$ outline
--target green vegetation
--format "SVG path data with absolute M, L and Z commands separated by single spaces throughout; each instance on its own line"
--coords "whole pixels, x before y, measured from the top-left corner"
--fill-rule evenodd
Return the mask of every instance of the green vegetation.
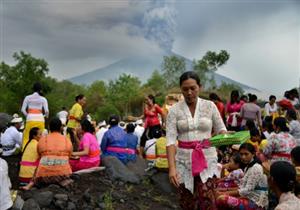
M 109 115 L 113 113 L 124 117 L 132 115 L 139 116 L 142 114 L 142 108 L 145 95 L 152 94 L 156 96 L 157 103 L 161 105 L 164 103 L 165 97 L 168 93 L 176 92 L 180 91 L 178 85 L 179 76 L 186 70 L 186 66 L 184 58 L 173 56 L 166 56 L 163 61 L 161 71 L 155 70 L 144 85 L 137 77 L 125 74 L 120 75 L 116 80 L 107 82 L 101 81 L 96 81 L 92 84 L 88 86 L 74 84 L 66 80 L 60 81 L 49 76 L 49 70 L 48 63 L 43 59 L 34 57 L 30 54 L 22 51 L 18 53 L 14 53 L 13 57 L 16 63 L 15 65 L 9 65 L 3 62 L 0 65 L 0 86 L 1 90 L 0 99 L 0 112 L 5 112 L 11 114 L 16 113 L 20 113 L 21 104 L 25 96 L 32 93 L 32 87 L 33 83 L 38 81 L 42 83 L 43 87 L 43 93 L 48 100 L 50 111 L 50 117 L 54 116 L 63 106 L 70 108 L 74 102 L 75 96 L 81 93 L 86 95 L 87 99 L 87 104 L 86 111 L 90 113 L 96 121 L 107 119 Z M 225 64 L 229 58 L 229 54 L 224 50 L 219 53 L 209 51 L 202 59 L 194 62 L 194 69 L 199 75 L 203 84 L 213 84 L 214 78 L 209 78 L 209 74 L 217 70 L 217 68 Z M 219 88 L 214 85 L 208 86 L 207 91 L 216 92 L 224 97 L 228 97 L 232 89 L 242 89 L 234 85 L 228 84 L 222 84 Z M 206 96 L 208 92 L 201 93 Z

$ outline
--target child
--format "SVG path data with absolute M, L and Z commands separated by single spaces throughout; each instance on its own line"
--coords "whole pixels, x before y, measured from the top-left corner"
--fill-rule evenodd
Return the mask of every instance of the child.
M 252 128 L 250 131 L 250 139 L 246 142 L 252 144 L 255 148 L 258 153 L 259 149 L 262 150 L 263 150 L 266 145 L 267 145 L 267 141 L 266 139 L 262 140 L 261 137 L 261 135 L 258 129 L 256 128 Z
M 221 176 L 222 177 L 218 182 L 218 186 L 219 190 L 230 188 L 234 188 L 237 187 L 244 175 L 242 168 L 243 166 L 241 159 L 239 154 L 235 154 L 230 158 L 230 162 L 227 164 L 223 165 Z M 226 176 L 225 177 L 226 170 L 230 173 Z
M 20 185 L 27 185 L 31 180 L 39 163 L 39 155 L 37 150 L 38 142 L 42 135 L 42 133 L 40 129 L 36 127 L 34 127 L 30 130 L 29 135 L 29 140 L 26 145 L 25 144 L 24 150 L 20 164 L 21 165 L 19 175 Z

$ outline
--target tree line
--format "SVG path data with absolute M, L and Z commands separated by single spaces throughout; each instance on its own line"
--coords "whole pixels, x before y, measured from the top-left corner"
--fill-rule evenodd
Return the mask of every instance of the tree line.
M 70 108 L 74 102 L 75 96 L 81 93 L 86 95 L 88 101 L 85 109 L 94 119 L 99 120 L 107 119 L 110 114 L 114 113 L 123 117 L 131 115 L 138 116 L 142 114 L 142 108 L 145 95 L 152 94 L 156 96 L 158 104 L 162 105 L 168 93 L 180 92 L 178 83 L 179 77 L 186 69 L 185 59 L 179 56 L 173 55 L 164 57 L 160 70 L 155 70 L 149 79 L 144 83 L 137 77 L 127 74 L 120 75 L 117 79 L 109 81 L 102 81 L 101 78 L 90 85 L 79 85 L 66 80 L 59 81 L 49 75 L 49 67 L 47 61 L 41 58 L 34 57 L 29 53 L 21 51 L 13 54 L 16 65 L 9 65 L 4 62 L 0 63 L 0 87 L 1 91 L 0 98 L 0 112 L 5 112 L 11 114 L 16 113 L 20 113 L 20 108 L 24 97 L 32 92 L 32 86 L 34 82 L 38 81 L 43 84 L 43 93 L 48 101 L 50 113 L 50 117 L 53 116 L 64 107 Z M 193 60 L 193 70 L 199 74 L 202 84 L 206 87 L 203 96 L 206 97 L 208 92 L 217 92 L 221 96 L 227 98 L 233 89 L 243 90 L 237 85 L 223 83 L 221 86 L 217 87 L 214 80 L 213 74 L 218 68 L 226 63 L 230 56 L 224 49 L 218 53 L 209 51 L 199 60 Z

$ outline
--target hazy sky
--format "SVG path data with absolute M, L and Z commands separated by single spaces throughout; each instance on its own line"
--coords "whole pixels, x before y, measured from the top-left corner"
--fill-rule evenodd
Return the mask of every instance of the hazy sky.
M 240 82 L 270 93 L 282 94 L 286 90 L 299 85 L 300 74 L 300 0 L 172 0 L 168 1 L 158 0 L 148 1 L 142 0 L 0 0 L 0 60 L 13 65 L 12 53 L 22 50 L 29 53 L 36 57 L 46 58 L 50 66 L 50 75 L 60 79 L 64 79 L 105 66 L 125 57 L 167 50 L 171 50 L 176 53 L 191 59 L 200 59 L 209 50 L 227 50 L 231 56 L 229 62 L 217 72 Z

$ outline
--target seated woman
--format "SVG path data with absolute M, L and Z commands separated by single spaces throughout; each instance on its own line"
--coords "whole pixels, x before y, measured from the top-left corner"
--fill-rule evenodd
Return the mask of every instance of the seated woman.
M 20 185 L 25 185 L 29 183 L 33 177 L 36 169 L 39 164 L 39 158 L 40 158 L 37 150 L 38 146 L 38 142 L 41 138 L 42 134 L 41 130 L 37 127 L 34 127 L 30 130 L 29 135 L 29 140 L 25 146 L 23 152 L 22 159 L 20 163 L 20 168 L 19 177 Z
M 249 143 L 245 143 L 240 146 L 239 151 L 240 156 L 242 161 L 245 165 L 244 173 L 244 177 L 242 178 L 241 183 L 236 189 L 231 189 L 227 191 L 216 191 L 217 199 L 217 206 L 221 209 L 238 209 L 257 210 L 266 209 L 268 205 L 268 198 L 267 177 L 263 174 L 263 169 L 256 156 L 255 157 L 256 152 L 255 147 Z
M 218 184 L 217 186 L 218 190 L 223 190 L 225 189 L 238 187 L 238 184 L 240 184 L 240 182 L 244 175 L 244 173 L 242 169 L 243 165 L 239 154 L 235 154 L 230 158 L 230 162 L 227 164 L 223 165 L 221 175 L 222 179 L 218 180 Z M 230 173 L 227 175 L 225 175 L 225 170 L 226 170 Z
M 126 135 L 125 131 L 120 127 L 118 125 L 119 121 L 119 117 L 115 115 L 112 115 L 109 120 L 109 123 L 110 127 L 108 131 L 106 131 L 104 135 L 101 144 L 102 157 L 109 156 L 114 156 L 116 157 L 125 164 L 127 163 L 127 155 L 128 153 L 126 147 L 127 149 L 127 143 L 125 139 L 125 135 Z
M 126 134 L 125 139 L 127 143 L 127 148 L 128 152 L 127 161 L 135 161 L 136 159 L 136 153 L 138 141 L 138 137 L 134 134 L 135 127 L 133 123 L 128 123 L 126 127 Z
M 267 158 L 272 163 L 276 161 L 282 160 L 291 162 L 290 152 L 296 145 L 296 141 L 294 137 L 290 134 L 289 133 L 289 128 L 287 127 L 287 123 L 286 119 L 282 117 L 279 117 L 274 120 L 274 126 L 275 134 L 272 134 L 268 140 L 268 142 L 264 149 L 262 151 L 263 153 Z
M 62 135 L 61 132 L 63 128 L 61 122 L 58 118 L 54 118 L 49 122 L 50 130 L 50 134 L 40 139 L 38 145 L 38 152 L 41 158 L 35 174 L 31 182 L 21 189 L 27 190 L 31 189 L 34 185 L 47 184 L 59 184 L 62 186 L 66 186 L 73 182 L 70 178 L 72 171 L 69 162 L 69 158 L 72 153 L 72 145 L 69 139 Z
M 10 127 L 6 129 L 2 135 L 1 136 L 1 142 L 3 149 L 3 156 L 7 156 L 16 155 L 20 153 L 21 152 L 22 142 L 22 133 L 19 131 L 22 125 L 23 120 L 19 117 L 16 117 L 12 119 L 10 123 Z
M 8 175 L 8 166 L 7 162 L 4 159 L 0 158 L 0 198 L 0 209 L 9 209 L 12 207 L 13 203 L 10 192 L 11 184 L 10 179 Z M 2 155 L 3 151 L 3 150 L 0 146 L 0 156 Z
M 90 122 L 86 119 L 81 122 L 81 129 L 83 133 L 79 146 L 79 150 L 78 152 L 74 152 L 73 151 L 72 156 L 78 157 L 79 156 L 80 158 L 76 160 L 70 160 L 70 164 L 73 172 L 84 169 L 86 169 L 99 166 L 100 162 L 100 150 L 99 145 L 96 138 L 94 134 L 95 133 L 95 129 Z
M 294 167 L 289 163 L 285 161 L 277 161 L 272 164 L 270 170 L 270 176 L 269 180 L 270 186 L 272 190 L 276 195 L 279 199 L 279 203 L 276 207 L 275 210 L 294 210 L 299 209 L 300 203 L 300 199 L 296 197 L 294 193 L 293 192 L 296 182 L 296 172 Z

